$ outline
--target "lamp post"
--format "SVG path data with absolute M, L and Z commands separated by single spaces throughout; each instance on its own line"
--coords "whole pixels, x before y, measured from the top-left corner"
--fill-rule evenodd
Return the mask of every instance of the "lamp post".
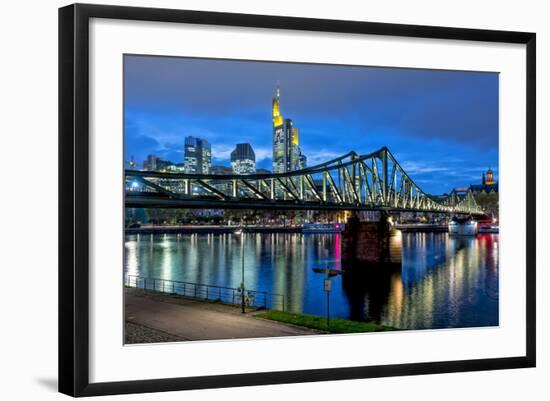
M 240 232 L 241 238 L 241 309 L 242 313 L 245 313 L 245 291 L 244 272 L 244 265 L 245 267 L 244 258 L 244 243 L 245 239 L 244 234 L 244 232 L 241 228 Z

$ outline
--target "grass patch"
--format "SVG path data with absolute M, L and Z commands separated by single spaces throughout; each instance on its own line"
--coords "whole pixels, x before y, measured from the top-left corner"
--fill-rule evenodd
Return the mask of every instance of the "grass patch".
M 321 317 L 312 315 L 275 311 L 274 310 L 254 315 L 256 317 L 295 325 L 335 333 L 362 333 L 369 332 L 392 331 L 397 329 L 391 327 L 373 323 L 353 321 L 344 319 L 334 318 L 330 318 L 330 325 L 328 328 L 326 317 Z

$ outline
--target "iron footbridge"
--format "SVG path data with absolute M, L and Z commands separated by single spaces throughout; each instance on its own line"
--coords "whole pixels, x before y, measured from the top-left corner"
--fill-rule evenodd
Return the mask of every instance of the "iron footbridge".
M 403 169 L 386 146 L 371 154 L 359 155 L 353 151 L 331 160 L 314 166 L 290 172 L 241 175 L 190 174 L 169 172 L 125 170 L 125 206 L 131 208 L 180 208 L 249 209 L 356 210 L 432 212 L 463 214 L 481 214 L 482 210 L 477 204 L 471 191 L 461 194 L 454 192 L 444 198 L 426 194 Z

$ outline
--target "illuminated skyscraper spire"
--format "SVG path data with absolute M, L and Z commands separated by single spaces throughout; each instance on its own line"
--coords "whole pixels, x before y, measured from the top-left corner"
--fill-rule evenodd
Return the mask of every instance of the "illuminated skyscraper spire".
M 273 126 L 275 127 L 279 126 L 283 124 L 283 119 L 280 113 L 280 106 L 279 102 L 280 92 L 279 84 L 277 84 L 275 96 L 273 99 L 272 108 Z
M 274 173 L 282 173 L 301 169 L 305 168 L 306 160 L 305 156 L 301 154 L 299 143 L 299 131 L 297 127 L 294 127 L 292 120 L 288 118 L 284 119 L 280 111 L 280 87 L 278 81 L 275 93 L 272 103 L 273 139 L 273 153 L 272 164 Z

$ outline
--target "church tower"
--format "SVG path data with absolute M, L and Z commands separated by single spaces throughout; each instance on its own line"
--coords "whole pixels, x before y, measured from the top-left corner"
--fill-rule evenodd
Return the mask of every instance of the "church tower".
M 485 176 L 485 184 L 487 185 L 491 185 L 496 183 L 494 179 L 494 177 L 493 172 L 491 168 L 489 168 L 486 173 Z

